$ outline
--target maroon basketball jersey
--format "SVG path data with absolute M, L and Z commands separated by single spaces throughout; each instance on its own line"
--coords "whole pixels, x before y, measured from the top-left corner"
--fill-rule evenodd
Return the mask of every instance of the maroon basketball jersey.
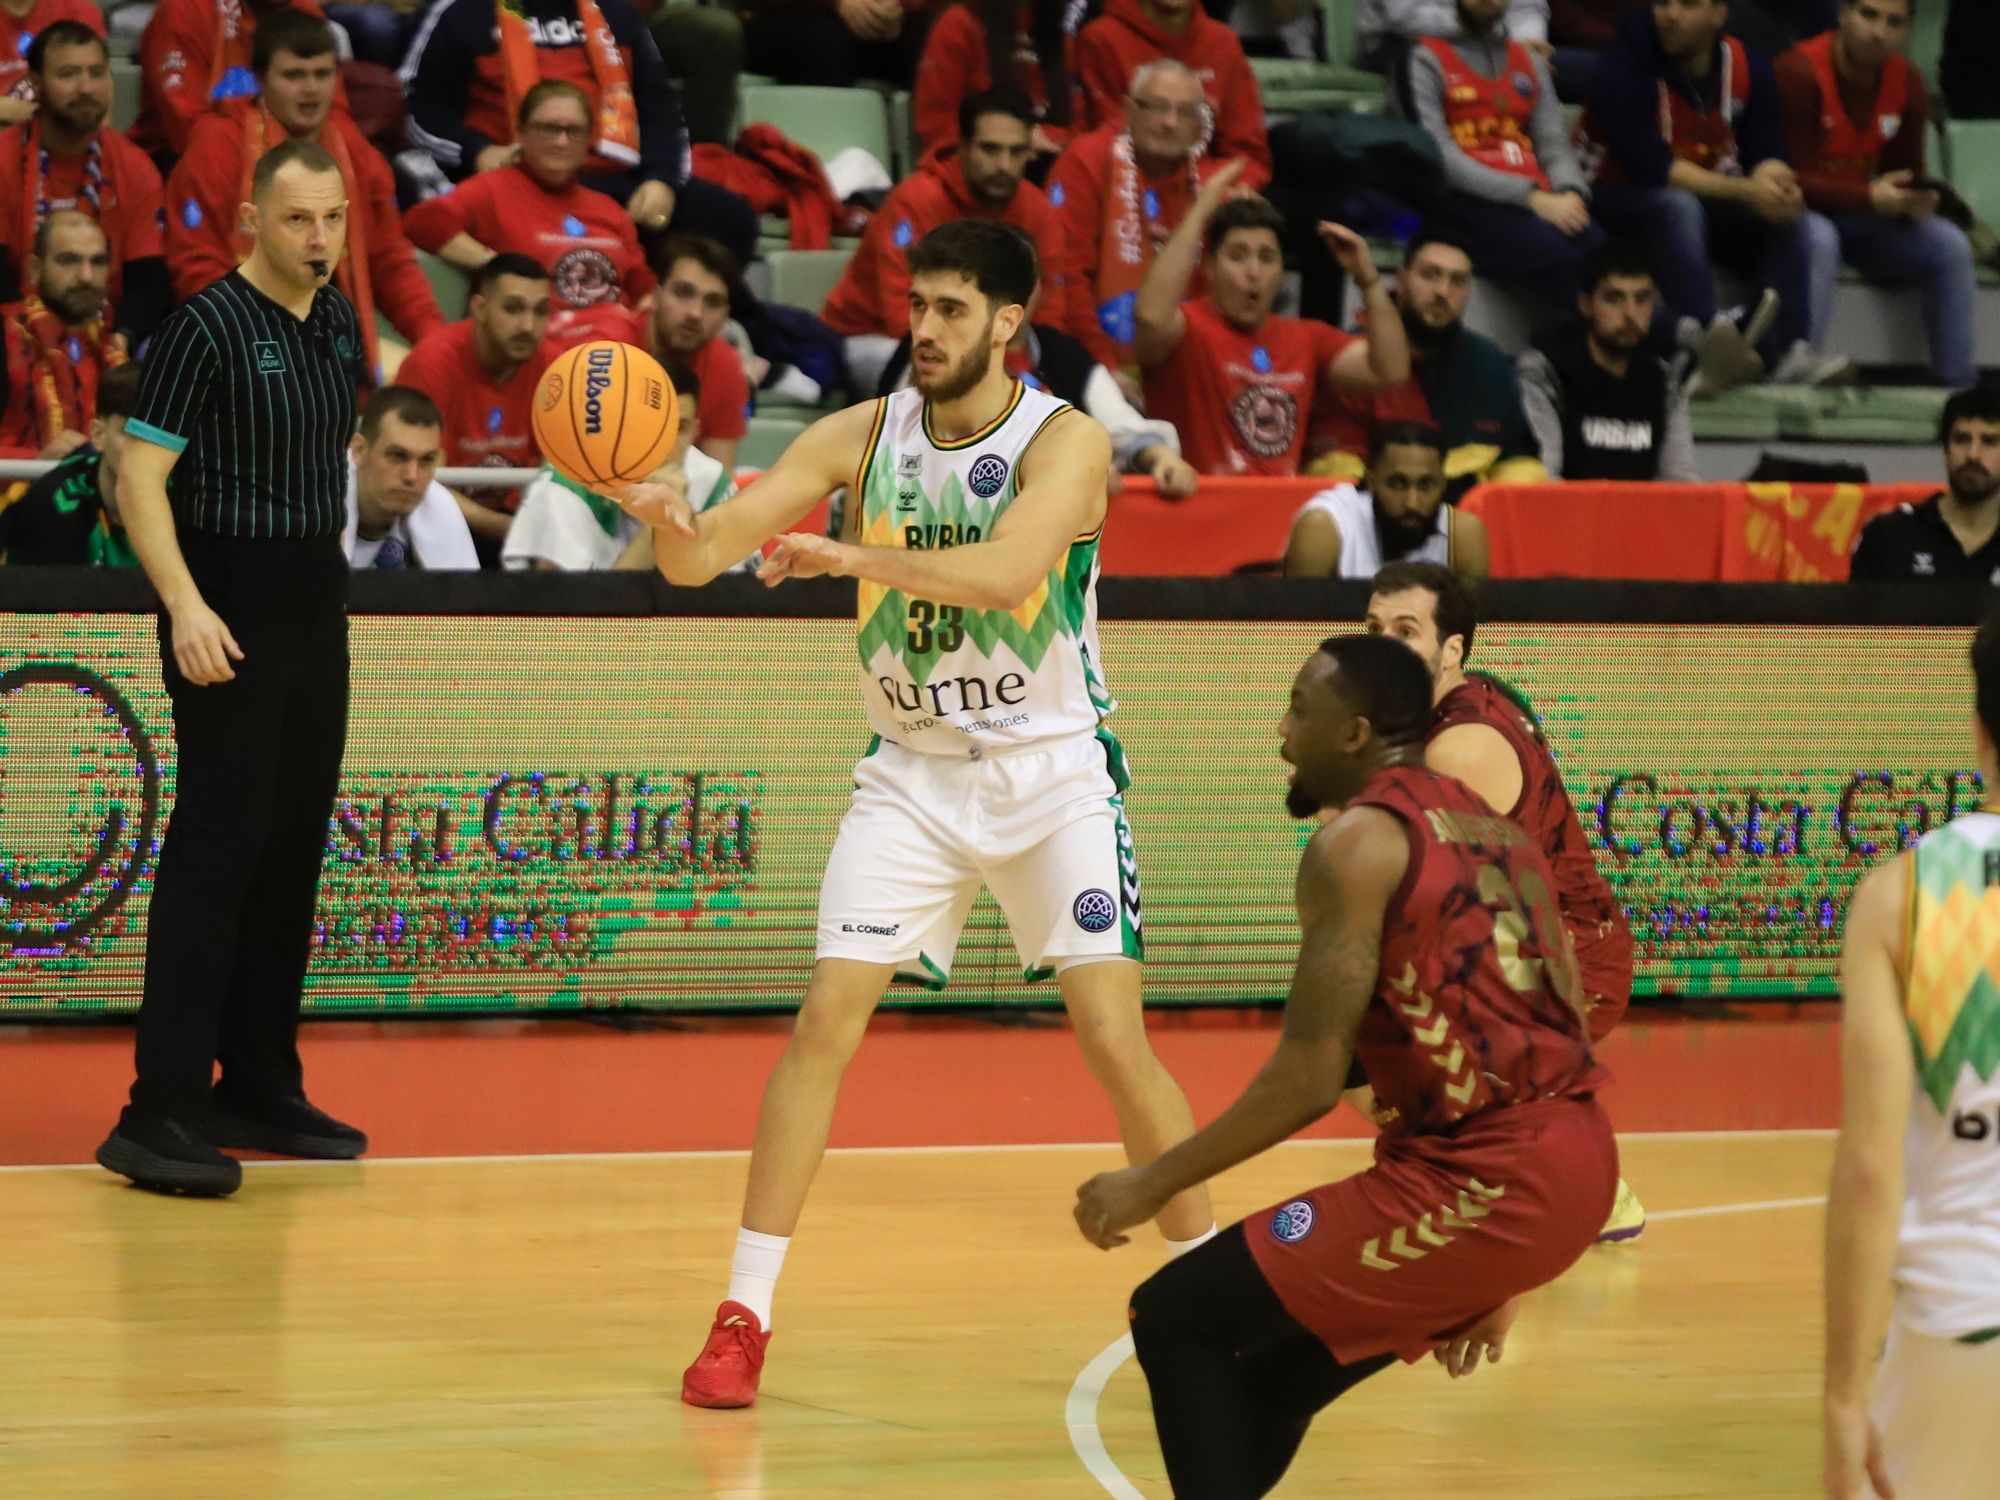
M 1382 1111 L 1395 1110 L 1385 1134 L 1426 1134 L 1447 1131 L 1483 1111 L 1539 1099 L 1589 1094 L 1610 1078 L 1594 1059 L 1576 995 L 1559 993 L 1574 986 L 1546 859 L 1514 821 L 1499 816 L 1466 784 L 1420 767 L 1399 766 L 1379 771 L 1349 805 L 1385 808 L 1405 825 L 1409 842 L 1409 869 L 1385 915 L 1377 989 L 1359 1027 L 1355 1049 Z
M 1523 829 L 1547 859 L 1555 877 L 1555 893 L 1563 922 L 1577 941 L 1580 954 L 1602 943 L 1609 931 L 1623 934 L 1629 947 L 1629 930 L 1616 898 L 1598 870 L 1592 850 L 1541 731 L 1521 706 L 1489 679 L 1473 674 L 1450 692 L 1436 707 L 1426 742 L 1458 725 L 1481 724 L 1496 730 L 1513 749 L 1522 774 L 1522 792 L 1514 808 L 1500 810 Z

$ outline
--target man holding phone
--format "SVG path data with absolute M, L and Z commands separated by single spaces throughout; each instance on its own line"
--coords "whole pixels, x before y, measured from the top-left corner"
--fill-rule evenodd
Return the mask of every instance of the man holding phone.
M 1799 44 L 1777 59 L 1775 71 L 1788 146 L 1808 207 L 1828 217 L 1838 231 L 1841 256 L 1875 283 L 1921 288 L 1932 374 L 1944 386 L 1961 389 L 1979 379 L 1974 347 L 1975 270 L 1971 249 L 1964 233 L 1938 216 L 1939 193 L 1925 171 L 1929 102 L 1925 78 L 1902 54 L 1910 34 L 1915 0 L 1842 0 L 1835 29 Z M 1832 281 L 1839 267 L 1816 267 L 1816 280 Z

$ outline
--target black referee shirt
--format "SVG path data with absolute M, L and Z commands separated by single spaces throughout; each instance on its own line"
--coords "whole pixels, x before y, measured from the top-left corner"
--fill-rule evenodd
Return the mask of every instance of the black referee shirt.
M 365 377 L 363 347 L 356 310 L 336 288 L 322 286 L 302 321 L 233 271 L 198 293 L 167 318 L 154 338 L 128 434 L 180 453 L 168 485 L 178 528 L 238 540 L 338 538 L 344 532 L 349 442 L 355 428 L 357 392 Z
M 1863 529 L 1851 559 L 1850 578 L 1857 582 L 1938 581 L 2000 587 L 2000 530 L 1973 553 L 1967 554 L 1941 513 L 1941 494 L 1919 504 L 1904 504 L 1871 520 Z

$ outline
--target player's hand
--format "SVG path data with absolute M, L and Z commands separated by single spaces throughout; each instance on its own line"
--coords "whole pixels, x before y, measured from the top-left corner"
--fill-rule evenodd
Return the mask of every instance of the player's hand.
M 1316 228 L 1323 244 L 1349 278 L 1365 287 L 1378 279 L 1366 241 L 1360 235 L 1340 224 L 1322 220 Z
M 685 495 L 685 477 L 664 472 L 657 478 L 612 489 L 606 493 L 630 516 L 653 529 L 684 540 L 694 540 L 698 535 L 694 511 Z
M 244 654 L 221 617 L 197 597 L 171 614 L 172 645 L 177 668 L 191 684 L 201 686 L 233 680 L 235 675 L 230 660 L 243 661 Z
M 57 460 L 65 457 L 88 442 L 86 435 L 73 429 L 66 428 L 52 439 L 37 456 L 44 460 Z
M 789 533 L 779 537 L 758 568 L 757 577 L 769 586 L 774 586 L 788 578 L 801 579 L 824 576 L 845 576 L 849 550 L 846 545 L 826 537 L 807 533 Z
M 1155 1218 L 1171 1196 L 1160 1192 L 1154 1185 L 1147 1168 L 1139 1167 L 1098 1174 L 1079 1186 L 1073 1216 L 1085 1239 L 1105 1251 L 1130 1242 L 1124 1231 Z
M 1825 1406 L 1823 1483 L 1826 1500 L 1893 1500 L 1895 1492 L 1887 1474 L 1879 1434 L 1865 1409 L 1858 1406 L 1829 1401 Z
M 1498 1362 L 1502 1356 L 1507 1335 L 1519 1312 L 1518 1299 L 1511 1299 L 1479 1320 L 1469 1329 L 1434 1352 L 1436 1357 L 1454 1379 L 1473 1373 L 1482 1362 Z

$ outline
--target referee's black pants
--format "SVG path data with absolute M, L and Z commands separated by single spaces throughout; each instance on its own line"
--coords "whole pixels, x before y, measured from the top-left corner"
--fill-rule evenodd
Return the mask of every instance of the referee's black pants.
M 1395 1361 L 1390 1354 L 1344 1364 L 1289 1314 L 1255 1263 L 1240 1223 L 1157 1271 L 1132 1294 L 1130 1316 L 1136 1356 L 1147 1378 L 1158 1437 L 1174 1495 L 1182 1500 L 1257 1500 L 1278 1485 L 1318 1412 L 1348 1390 Z
M 297 612 L 220 610 L 244 655 L 231 682 L 191 685 L 175 666 L 168 619 L 160 617 L 162 673 L 172 702 L 178 758 L 176 796 L 160 855 L 148 921 L 143 1001 L 138 1021 L 132 1113 L 200 1118 L 210 1107 L 214 1064 L 220 1062 L 222 1086 L 236 1099 L 260 1104 L 303 1094 L 297 1039 L 302 983 L 310 951 L 314 908 L 346 731 L 349 676 L 346 612 L 337 604 Z

